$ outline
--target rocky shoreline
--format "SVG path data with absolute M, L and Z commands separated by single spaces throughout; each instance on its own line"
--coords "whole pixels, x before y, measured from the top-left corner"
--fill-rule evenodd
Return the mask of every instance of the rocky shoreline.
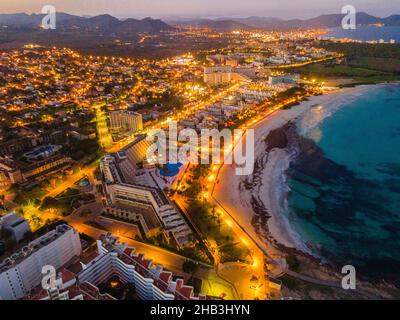
M 319 111 L 317 107 L 323 105 L 333 112 L 347 99 L 369 90 L 370 86 L 359 87 L 342 89 L 333 91 L 325 95 L 312 97 L 298 105 L 286 110 L 279 111 L 269 116 L 255 126 L 255 166 L 253 174 L 248 176 L 236 176 L 234 166 L 226 165 L 221 168 L 218 179 L 219 183 L 214 196 L 238 221 L 252 236 L 259 246 L 275 259 L 284 257 L 291 262 L 295 261 L 297 271 L 302 274 L 323 281 L 340 282 L 342 278 L 340 266 L 314 256 L 316 252 L 308 252 L 304 250 L 299 250 L 295 245 L 302 242 L 292 238 L 284 231 L 291 228 L 287 221 L 276 214 L 278 210 L 276 201 L 277 191 L 279 201 L 284 201 L 285 190 L 280 190 L 277 186 L 287 185 L 279 179 L 285 179 L 284 173 L 289 166 L 291 160 L 299 155 L 299 150 L 305 151 L 314 152 L 313 156 L 317 167 L 319 159 L 323 160 L 323 154 L 318 154 L 308 139 L 301 138 L 295 127 L 294 122 L 307 112 L 316 117 L 312 120 L 318 121 Z M 399 295 L 399 290 L 387 283 L 360 278 L 359 285 L 372 294 L 364 295 L 339 289 L 317 290 L 314 295 L 309 296 L 308 290 L 291 290 L 283 295 L 293 297 L 318 299 L 343 298 L 350 299 L 358 297 L 368 299 L 372 296 L 378 298 L 391 298 Z
M 296 245 L 292 246 L 285 245 L 282 240 L 277 240 L 268 227 L 270 219 L 279 219 L 279 217 L 274 217 L 277 213 L 270 212 L 263 202 L 260 188 L 263 182 L 262 176 L 271 153 L 280 150 L 287 153 L 282 157 L 289 157 L 294 162 L 300 150 L 309 157 L 313 157 L 317 165 L 314 169 L 318 171 L 321 164 L 327 161 L 321 151 L 315 147 L 313 142 L 300 136 L 297 132 L 296 126 L 293 122 L 289 122 L 282 127 L 271 131 L 265 139 L 265 152 L 260 155 L 256 160 L 255 169 L 253 174 L 240 184 L 240 190 L 251 193 L 251 204 L 254 214 L 252 220 L 252 224 L 255 229 L 258 236 L 291 261 L 295 260 L 297 265 L 296 268 L 301 274 L 324 281 L 335 282 L 340 283 L 342 276 L 340 273 L 342 266 L 338 264 L 334 263 L 334 259 L 323 259 L 316 255 L 310 251 L 298 249 Z M 364 298 L 368 299 L 375 298 L 391 298 L 398 295 L 398 289 L 393 286 L 376 279 L 369 279 L 358 275 L 358 284 L 363 293 L 349 293 L 337 288 L 325 292 L 324 298 Z M 273 194 L 270 194 L 269 202 L 273 202 Z M 317 297 L 322 293 L 313 292 Z M 291 292 L 290 295 L 296 295 L 296 292 Z

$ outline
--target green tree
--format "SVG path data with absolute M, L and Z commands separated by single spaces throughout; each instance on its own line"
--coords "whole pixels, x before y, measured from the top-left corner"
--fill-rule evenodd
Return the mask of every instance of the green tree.
M 198 269 L 198 264 L 197 264 L 192 261 L 188 260 L 186 260 L 182 265 L 182 270 L 186 273 L 191 274 L 193 275 Z

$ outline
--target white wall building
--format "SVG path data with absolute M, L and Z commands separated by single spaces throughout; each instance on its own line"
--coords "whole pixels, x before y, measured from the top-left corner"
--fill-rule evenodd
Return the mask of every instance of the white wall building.
M 0 265 L 0 299 L 11 300 L 19 299 L 29 294 L 29 291 L 37 286 L 41 283 L 42 277 L 41 271 L 43 266 L 50 265 L 57 269 L 63 266 L 73 259 L 81 254 L 81 245 L 79 233 L 68 225 L 60 225 L 54 230 L 31 242 L 26 246 L 3 261 Z
M 248 75 L 249 74 L 255 74 L 255 71 L 248 68 L 240 68 L 236 69 L 229 66 L 219 66 L 217 67 L 204 67 L 204 82 L 213 85 L 218 85 L 223 83 L 236 82 L 252 82 Z
M 121 214 L 126 213 L 123 217 L 142 224 L 145 220 L 151 224 L 142 225 L 145 231 L 161 226 L 168 235 L 172 235 L 179 245 L 183 245 L 189 241 L 192 233 L 185 221 L 162 190 L 157 187 L 152 187 L 129 183 L 125 177 L 118 162 L 118 158 L 114 155 L 107 155 L 102 159 L 100 167 L 105 179 L 105 187 L 109 200 L 110 206 L 106 207 L 106 212 L 115 216 L 121 217 Z M 140 219 L 139 214 L 128 214 L 129 208 L 138 213 L 139 208 L 148 209 L 142 215 L 143 219 Z M 119 206 L 124 210 L 117 210 Z
M 138 113 L 132 111 L 122 110 L 117 110 L 119 111 L 114 111 L 110 113 L 110 124 L 111 130 L 121 132 L 137 132 L 143 130 L 143 126 L 142 115 Z
M 30 230 L 29 221 L 20 216 L 14 213 L 10 213 L 0 218 L 0 230 L 2 229 L 9 230 L 12 234 L 15 241 L 17 242 L 21 241 Z
M 134 284 L 138 297 L 143 300 L 194 300 L 205 299 L 206 297 L 202 295 L 198 296 L 194 296 L 192 287 L 184 285 L 183 279 L 172 280 L 172 273 L 163 270 L 162 265 L 152 266 L 152 261 L 144 258 L 144 254 L 136 255 L 134 249 L 130 248 L 123 244 L 115 243 L 104 244 L 101 240 L 97 240 L 99 256 L 84 266 L 84 268 L 77 276 L 78 283 L 83 283 L 87 282 L 97 286 L 115 276 L 117 276 L 122 282 Z

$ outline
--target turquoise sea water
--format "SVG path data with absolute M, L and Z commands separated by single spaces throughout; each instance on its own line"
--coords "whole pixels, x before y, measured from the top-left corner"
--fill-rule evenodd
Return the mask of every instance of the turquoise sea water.
M 400 100 L 400 85 L 385 85 L 370 88 L 360 96 L 342 102 L 342 106 L 328 117 L 321 116 L 321 121 L 315 122 L 315 113 L 326 114 L 327 108 L 311 112 L 307 117 L 314 117 L 312 122 L 302 118 L 298 123 L 298 130 L 307 140 L 312 147 L 298 156 L 287 171 L 289 191 L 286 213 L 292 227 L 315 253 L 339 265 L 353 264 L 362 275 L 378 278 L 383 278 L 400 283 Z M 315 125 L 306 126 L 311 123 Z

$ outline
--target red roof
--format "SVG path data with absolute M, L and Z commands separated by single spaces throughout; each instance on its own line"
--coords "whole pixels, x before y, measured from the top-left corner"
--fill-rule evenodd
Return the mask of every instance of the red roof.
M 163 271 L 160 275 L 160 280 L 165 281 L 163 282 L 169 283 L 172 277 L 172 273 Z
M 146 268 L 149 268 L 152 262 L 151 260 L 148 260 L 144 258 L 144 254 L 139 254 L 139 255 L 135 257 L 136 256 L 132 257 L 132 258 L 141 265 Z

